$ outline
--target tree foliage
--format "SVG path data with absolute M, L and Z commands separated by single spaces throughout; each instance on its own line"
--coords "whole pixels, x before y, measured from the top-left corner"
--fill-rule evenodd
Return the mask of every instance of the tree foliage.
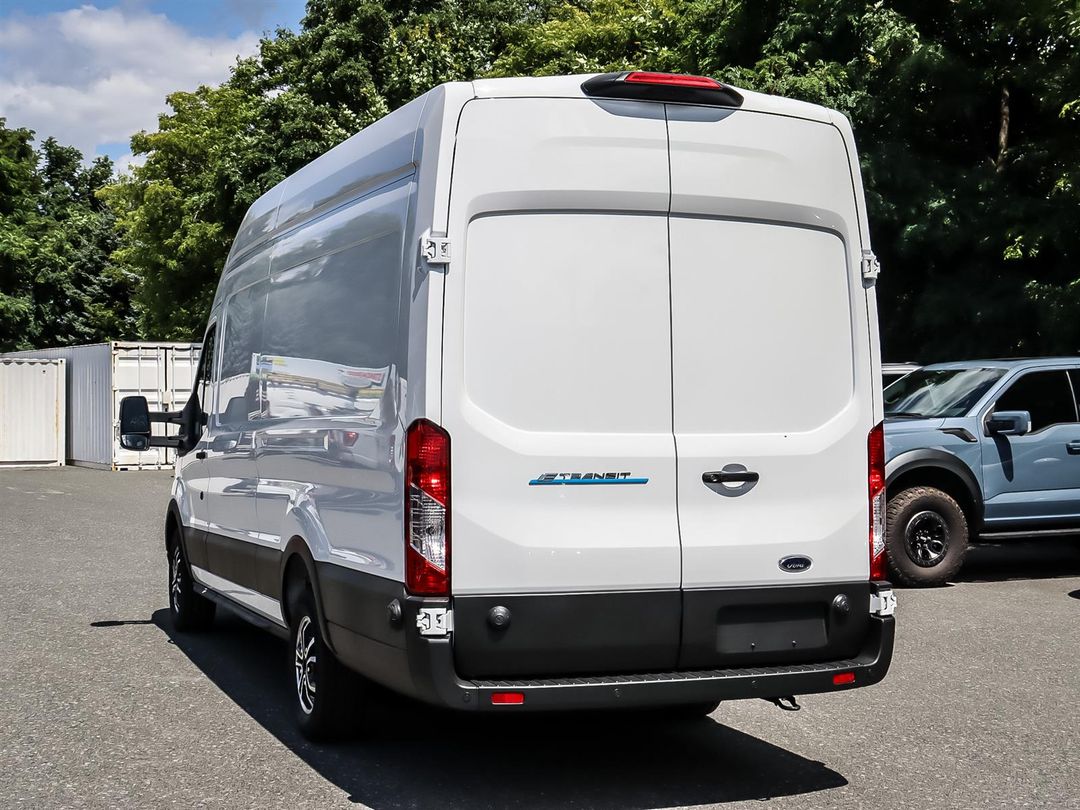
M 106 158 L 98 158 L 87 167 L 79 150 L 63 146 L 48 137 L 37 151 L 33 147 L 33 133 L 25 129 L 9 129 L 0 117 L 0 350 L 83 343 L 135 336 L 137 326 L 131 313 L 130 296 L 135 278 L 119 270 L 110 257 L 119 245 L 114 216 L 96 195 L 112 178 L 112 163 Z
M 838 108 L 852 120 L 860 150 L 875 249 L 884 262 L 879 298 L 886 355 L 921 360 L 983 355 L 1080 351 L 1080 230 L 1073 225 L 1080 207 L 1080 15 L 1075 0 L 952 0 L 948 3 L 890 0 L 310 0 L 299 31 L 280 30 L 262 40 L 257 55 L 240 61 L 224 85 L 173 94 L 156 132 L 137 134 L 131 144 L 146 163 L 101 192 L 117 220 L 120 241 L 112 262 L 90 264 L 115 281 L 121 269 L 140 278 L 135 300 L 142 332 L 151 338 L 199 336 L 228 247 L 247 206 L 272 185 L 368 124 L 440 82 L 489 76 L 571 73 L 637 68 L 710 74 L 748 89 L 784 95 Z M 0 294 L 0 334 L 24 336 L 48 311 L 33 297 L 16 293 L 29 265 L 20 257 L 39 249 L 26 228 L 45 212 L 46 182 L 24 132 L 0 132 Z M 92 318 L 86 306 L 72 323 L 108 323 L 106 302 Z M 33 271 L 41 289 L 50 289 L 48 272 Z M 71 232 L 89 239 L 94 230 L 84 228 Z M 55 242 L 58 256 L 75 248 Z M 62 154 L 49 158 L 62 174 Z M 103 231 L 91 244 L 108 242 Z

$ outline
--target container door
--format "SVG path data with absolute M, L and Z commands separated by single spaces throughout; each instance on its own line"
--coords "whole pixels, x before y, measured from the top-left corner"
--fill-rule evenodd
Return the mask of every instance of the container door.
M 166 348 L 160 345 L 131 343 L 133 344 L 114 344 L 112 348 L 113 410 L 113 422 L 118 426 L 120 401 L 126 396 L 143 395 L 146 399 L 151 412 L 168 409 L 169 403 L 166 394 Z M 120 448 L 118 432 L 114 430 L 112 466 L 122 469 L 157 468 L 171 463 L 165 447 L 152 448 L 146 451 L 133 451 Z M 154 435 L 164 436 L 176 430 L 162 423 L 156 423 L 152 426 Z
M 673 107 L 669 108 L 672 182 L 671 267 L 674 428 L 678 455 L 679 507 L 685 589 L 866 581 L 869 573 L 867 439 L 873 424 L 870 336 L 859 262 L 861 249 L 849 162 L 841 135 L 830 125 L 757 113 Z M 806 558 L 785 566 L 786 557 Z M 688 592 L 687 613 L 696 602 Z
M 442 421 L 452 439 L 452 588 L 455 598 L 455 652 L 460 673 L 477 676 L 662 669 L 674 666 L 678 646 L 679 556 L 671 411 L 667 252 L 667 157 L 662 105 L 631 102 L 606 104 L 570 99 L 498 99 L 469 103 L 462 114 L 456 149 L 450 235 L 456 251 L 446 279 Z M 487 612 L 498 604 L 511 609 L 511 627 L 496 641 L 487 624 Z

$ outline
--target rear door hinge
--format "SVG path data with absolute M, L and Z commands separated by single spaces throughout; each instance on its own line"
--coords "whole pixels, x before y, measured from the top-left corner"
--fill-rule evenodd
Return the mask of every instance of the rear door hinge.
M 865 249 L 862 251 L 861 270 L 863 280 L 871 282 L 872 284 L 876 283 L 881 271 L 880 262 L 872 250 Z
M 425 232 L 420 239 L 420 251 L 422 259 L 429 265 L 436 266 L 440 265 L 444 266 L 449 264 L 451 259 L 451 240 L 447 237 L 433 235 L 429 232 Z

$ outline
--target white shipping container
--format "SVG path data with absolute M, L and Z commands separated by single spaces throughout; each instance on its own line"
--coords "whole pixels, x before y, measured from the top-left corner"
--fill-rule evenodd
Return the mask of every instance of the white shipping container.
M 0 466 L 62 466 L 65 459 L 65 427 L 66 419 L 65 396 L 65 359 L 0 359 Z
M 189 397 L 201 344 L 176 342 L 113 342 L 82 346 L 55 348 L 8 353 L 1 357 L 61 358 L 67 361 L 67 458 L 72 464 L 116 470 L 172 468 L 176 453 L 170 448 L 154 448 L 146 452 L 127 451 L 120 447 L 118 429 L 120 400 L 125 396 L 142 394 L 146 398 L 151 411 L 181 409 Z M 154 424 L 154 435 L 165 435 L 167 425 Z

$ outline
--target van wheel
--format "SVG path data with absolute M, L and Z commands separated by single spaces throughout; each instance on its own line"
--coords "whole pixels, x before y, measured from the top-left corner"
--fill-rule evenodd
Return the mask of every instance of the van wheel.
M 356 713 L 362 683 L 335 658 L 326 645 L 320 630 L 311 589 L 306 585 L 295 598 L 290 610 L 291 659 L 297 723 L 303 735 L 310 740 L 324 740 L 337 737 L 347 730 Z
M 955 576 L 960 569 L 969 544 L 969 535 L 966 517 L 956 500 L 946 493 L 933 487 L 917 486 L 902 491 L 889 500 L 886 515 L 886 548 L 892 578 L 899 583 L 910 586 L 939 586 Z
M 170 611 L 174 627 L 181 632 L 204 630 L 212 624 L 216 607 L 214 602 L 195 592 L 193 580 L 179 541 L 175 537 L 168 547 Z

